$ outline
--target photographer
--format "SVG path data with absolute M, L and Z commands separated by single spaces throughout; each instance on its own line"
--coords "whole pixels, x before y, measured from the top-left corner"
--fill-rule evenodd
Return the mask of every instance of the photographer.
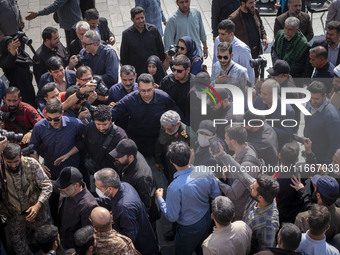
M 3 113 L 2 118 L 0 118 L 0 125 L 4 128 L 9 131 L 13 131 L 16 133 L 23 133 L 24 135 L 21 142 L 25 144 L 29 142 L 31 135 L 31 131 L 36 123 L 42 119 L 38 112 L 30 105 L 21 101 L 20 92 L 19 88 L 13 87 L 9 87 L 6 91 L 3 100 L 4 100 L 4 104 L 0 109 Z M 8 117 L 3 114 L 5 113 L 10 113 Z
M 29 56 L 23 49 L 20 45 L 28 41 L 23 40 L 30 40 L 24 35 L 16 39 L 14 39 L 18 36 L 13 37 L 7 36 L 2 39 L 0 43 L 1 54 L 0 55 L 0 66 L 3 70 L 5 75 L 9 81 L 11 86 L 17 87 L 22 91 L 23 95 L 23 101 L 35 107 L 35 92 L 32 83 L 33 76 L 30 70 L 30 66 L 32 65 L 32 60 Z
M 64 116 L 72 117 L 80 119 L 81 121 L 85 123 L 89 123 L 91 120 L 91 116 L 89 111 L 85 106 L 85 109 L 82 108 L 82 103 L 86 101 L 88 99 L 86 98 L 82 99 L 80 99 L 69 107 L 68 109 L 64 110 Z M 70 86 L 66 91 L 65 96 L 65 100 L 66 100 L 80 89 L 81 88 L 77 85 L 73 85 L 75 86 Z

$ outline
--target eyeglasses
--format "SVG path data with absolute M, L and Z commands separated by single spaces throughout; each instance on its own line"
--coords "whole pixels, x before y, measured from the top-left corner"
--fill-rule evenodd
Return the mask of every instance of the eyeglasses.
M 91 75 L 91 77 L 83 79 L 80 78 L 78 79 L 84 82 L 90 81 L 94 79 L 93 78 Z
M 93 42 L 91 43 L 86 43 L 82 41 L 81 44 L 85 47 L 89 46 L 90 45 L 95 44 Z
M 230 59 L 229 58 L 229 56 L 224 56 L 218 55 L 217 58 L 221 60 L 222 58 L 226 60 Z
M 56 41 L 61 39 L 61 36 L 59 36 L 55 38 L 53 38 L 53 40 L 57 40 Z
M 46 120 L 49 122 L 53 122 L 51 121 L 58 122 L 61 120 L 61 116 L 53 118 L 47 117 L 46 116 Z
M 183 51 L 187 49 L 186 48 L 179 46 L 177 46 L 177 48 Z
M 176 72 L 180 74 L 184 71 L 186 70 L 184 69 L 179 69 L 173 68 L 173 72 Z
M 151 93 L 152 92 L 154 88 L 150 88 L 152 89 L 144 90 L 140 90 L 139 89 L 140 93 L 146 94 L 147 93 Z

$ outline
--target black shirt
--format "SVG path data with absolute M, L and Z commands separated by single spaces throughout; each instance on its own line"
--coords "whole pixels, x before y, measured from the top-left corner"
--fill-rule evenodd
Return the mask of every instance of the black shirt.
M 251 40 L 249 40 L 250 45 L 248 46 L 251 48 L 257 46 L 260 39 L 259 32 L 258 34 L 258 29 L 255 23 L 253 15 L 249 10 L 248 13 L 241 12 L 242 14 L 243 20 L 244 20 L 248 35 L 248 38 L 251 38 Z
M 155 55 L 159 57 L 162 62 L 165 58 L 164 47 L 161 36 L 156 26 L 149 24 L 145 24 L 145 27 L 142 33 L 138 32 L 134 26 L 130 27 L 123 32 L 120 52 L 121 62 L 122 65 L 131 65 L 135 67 L 138 77 L 144 70 L 146 61 L 151 55 Z

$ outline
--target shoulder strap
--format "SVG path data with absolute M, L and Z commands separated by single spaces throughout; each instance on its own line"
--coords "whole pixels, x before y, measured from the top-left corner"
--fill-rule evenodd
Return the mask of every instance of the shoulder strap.
M 191 65 L 191 69 L 194 63 L 197 59 L 202 59 L 200 57 L 196 57 L 192 62 Z
M 100 149 L 100 154 L 99 152 L 100 157 L 101 158 L 99 158 L 97 163 L 100 164 L 101 164 L 103 158 L 106 152 L 106 151 L 112 140 L 114 135 L 115 135 L 117 128 L 117 127 L 113 122 L 113 126 L 110 132 L 104 141 L 102 147 Z

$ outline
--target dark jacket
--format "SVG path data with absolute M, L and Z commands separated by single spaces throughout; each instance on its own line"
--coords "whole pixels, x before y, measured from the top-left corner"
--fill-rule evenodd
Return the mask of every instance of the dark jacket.
M 250 40 L 251 40 L 248 36 L 247 28 L 246 27 L 242 15 L 241 7 L 238 8 L 238 9 L 229 16 L 229 19 L 233 21 L 237 29 L 235 31 L 235 36 L 249 46 L 250 44 Z M 254 18 L 255 23 L 258 29 L 259 38 L 262 39 L 267 39 L 267 37 L 261 18 L 257 9 L 255 9 Z M 260 49 L 259 54 L 263 53 L 262 52 L 261 42 L 259 41 L 257 46 Z
M 304 34 L 308 41 L 310 41 L 313 37 L 314 36 L 312 24 L 309 14 L 308 14 L 304 12 L 300 12 L 300 14 L 298 18 L 300 20 L 300 24 L 299 28 L 302 33 Z M 287 18 L 290 17 L 289 12 L 290 11 L 287 11 L 279 16 L 275 19 L 274 32 L 274 37 L 275 37 L 278 31 L 282 29 L 284 29 L 284 23 Z
M 321 46 L 325 47 L 325 48 L 327 51 L 328 53 L 328 44 L 325 39 L 318 39 L 320 40 L 315 40 L 312 46 L 312 48 L 316 47 L 317 46 Z M 340 64 L 340 50 L 339 50 L 337 59 L 335 67 L 336 66 Z

